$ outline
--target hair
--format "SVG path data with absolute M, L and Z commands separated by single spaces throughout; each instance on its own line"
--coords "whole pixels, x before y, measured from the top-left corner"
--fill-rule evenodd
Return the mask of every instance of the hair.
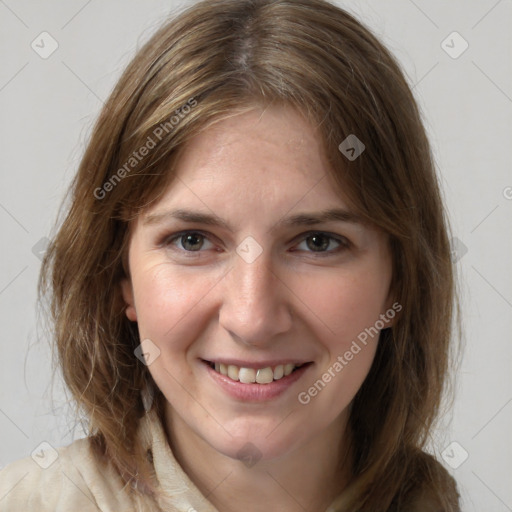
M 318 132 L 332 169 L 328 170 L 356 214 L 389 236 L 393 262 L 391 292 L 402 308 L 392 329 L 382 329 L 372 369 L 352 402 L 349 421 L 353 454 L 352 478 L 342 500 L 351 510 L 396 511 L 429 494 L 440 511 L 459 511 L 455 484 L 438 462 L 423 451 L 441 407 L 450 364 L 451 328 L 456 307 L 454 271 L 451 260 L 447 221 L 432 155 L 417 104 L 397 61 L 364 25 L 347 12 L 323 0 L 210 0 L 197 3 L 160 27 L 128 65 L 101 111 L 69 192 L 71 200 L 65 216 L 45 255 L 39 284 L 40 298 L 48 298 L 60 369 L 73 398 L 89 420 L 90 438 L 96 454 L 111 463 L 127 481 L 144 477 L 144 456 L 135 439 L 144 410 L 141 393 L 152 380 L 148 370 L 133 354 L 140 342 L 136 324 L 127 320 L 119 281 L 128 274 L 126 259 L 131 222 L 160 198 L 173 179 L 178 158 L 188 140 L 218 121 L 259 106 L 284 105 L 297 109 Z M 351 133 L 365 144 L 366 149 L 356 160 L 348 160 L 337 147 Z M 163 396 L 157 389 L 154 405 L 161 412 Z

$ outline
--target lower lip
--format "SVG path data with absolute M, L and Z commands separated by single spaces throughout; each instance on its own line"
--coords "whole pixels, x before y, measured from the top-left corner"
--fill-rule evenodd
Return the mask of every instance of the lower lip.
M 235 381 L 217 372 L 204 361 L 202 363 L 212 379 L 230 396 L 243 401 L 262 402 L 268 401 L 276 398 L 281 395 L 303 376 L 312 363 L 307 363 L 293 372 L 289 375 L 273 381 L 267 384 L 261 384 L 255 383 L 247 384 Z

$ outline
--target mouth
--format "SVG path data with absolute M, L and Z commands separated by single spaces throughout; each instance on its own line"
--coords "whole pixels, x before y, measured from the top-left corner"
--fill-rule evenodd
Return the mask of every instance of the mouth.
M 269 384 L 289 376 L 301 368 L 309 366 L 312 362 L 302 363 L 286 363 L 259 367 L 249 366 L 240 366 L 225 362 L 208 361 L 203 359 L 203 363 L 207 365 L 218 374 L 222 375 L 235 382 L 239 382 L 245 384 Z

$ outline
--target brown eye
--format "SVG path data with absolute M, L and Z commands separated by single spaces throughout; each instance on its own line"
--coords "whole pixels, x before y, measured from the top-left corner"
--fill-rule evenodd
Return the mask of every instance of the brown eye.
M 204 242 L 204 237 L 200 234 L 194 233 L 189 234 L 185 234 L 180 237 L 181 245 L 185 250 L 190 251 L 196 251 L 200 250 Z
M 320 251 L 325 251 L 329 247 L 330 241 L 330 237 L 326 236 L 323 234 L 315 234 L 307 237 L 307 245 L 311 250 L 315 252 Z
M 199 232 L 193 231 L 187 231 L 174 234 L 165 238 L 163 245 L 174 250 L 188 253 L 201 252 L 212 247 L 205 246 L 205 243 L 213 245 L 209 240 L 207 236 Z
M 319 256 L 327 256 L 336 254 L 349 247 L 350 244 L 348 240 L 343 237 L 330 235 L 329 233 L 317 232 L 313 232 L 303 236 L 302 241 L 297 247 L 297 249 L 303 251 L 311 253 L 315 253 Z

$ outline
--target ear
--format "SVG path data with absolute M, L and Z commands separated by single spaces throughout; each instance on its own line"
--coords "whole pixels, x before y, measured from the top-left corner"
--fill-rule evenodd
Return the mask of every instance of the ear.
M 393 327 L 400 316 L 400 313 L 403 309 L 402 305 L 399 301 L 393 300 L 388 300 L 387 303 L 387 308 L 384 314 L 386 319 L 386 328 L 390 328 Z
M 390 328 L 394 326 L 403 308 L 401 303 L 396 298 L 396 294 L 390 285 L 389 293 L 386 301 L 386 309 L 384 313 L 386 320 L 386 328 Z
M 124 300 L 127 305 L 125 312 L 128 319 L 133 322 L 137 321 L 136 309 L 135 309 L 133 288 L 130 277 L 126 277 L 121 280 L 121 289 L 122 295 Z

